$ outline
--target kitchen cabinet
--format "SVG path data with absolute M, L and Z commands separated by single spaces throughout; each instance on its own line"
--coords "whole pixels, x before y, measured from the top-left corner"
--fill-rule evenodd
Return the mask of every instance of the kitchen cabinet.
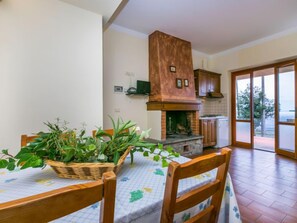
M 196 97 L 207 97 L 209 92 L 219 93 L 220 95 L 220 78 L 221 74 L 205 70 L 199 69 L 195 70 L 194 69 L 194 73 L 195 87 Z
M 216 130 L 216 119 L 202 119 L 204 120 L 200 120 L 200 133 L 203 137 L 204 135 L 203 142 L 203 147 L 214 146 L 215 146 L 217 141 Z

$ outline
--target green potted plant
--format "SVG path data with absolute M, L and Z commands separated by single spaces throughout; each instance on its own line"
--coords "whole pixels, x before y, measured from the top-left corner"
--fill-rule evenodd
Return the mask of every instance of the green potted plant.
M 4 149 L 0 155 L 0 168 L 6 168 L 13 171 L 16 167 L 23 169 L 30 167 L 43 167 L 47 164 L 51 166 L 57 172 L 60 177 L 86 179 L 96 179 L 101 178 L 103 172 L 112 170 L 117 173 L 124 162 L 126 156 L 130 153 L 131 157 L 131 162 L 133 162 L 133 153 L 137 151 L 142 152 L 145 157 L 152 153 L 154 161 L 162 161 L 162 166 L 168 166 L 168 159 L 179 156 L 179 154 L 174 151 L 172 147 L 163 148 L 162 144 L 153 144 L 144 140 L 148 135 L 148 131 L 142 131 L 140 134 L 134 122 L 130 121 L 124 122 L 118 119 L 116 123 L 111 117 L 113 125 L 113 134 L 109 134 L 100 128 L 96 131 L 95 137 L 87 136 L 84 129 L 78 131 L 75 129 L 69 129 L 66 124 L 62 124 L 58 121 L 55 123 L 46 122 L 49 132 L 39 132 L 36 138 L 21 149 L 16 156 L 9 154 L 8 150 Z

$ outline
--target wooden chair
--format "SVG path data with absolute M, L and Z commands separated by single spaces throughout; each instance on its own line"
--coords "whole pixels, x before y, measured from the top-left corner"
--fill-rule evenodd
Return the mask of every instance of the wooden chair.
M 185 210 L 198 204 L 212 196 L 211 203 L 209 207 L 191 218 L 187 222 L 212 223 L 216 223 L 218 219 L 220 208 L 224 191 L 225 183 L 230 160 L 231 152 L 230 148 L 223 148 L 220 152 L 198 157 L 184 164 L 180 164 L 176 162 L 172 162 L 169 164 L 166 183 L 163 205 L 161 219 L 160 223 L 172 223 L 174 218 L 174 214 Z M 218 167 L 217 177 L 213 181 L 184 194 L 177 198 L 177 192 L 179 180 L 207 172 Z
M 30 135 L 32 136 L 25 135 L 21 135 L 21 147 L 27 146 L 26 145 L 30 142 L 32 142 L 36 137 L 37 139 L 38 135 Z
M 16 222 L 20 223 L 43 222 L 47 222 L 64 216 L 88 206 L 93 204 L 98 201 L 102 200 L 101 205 L 101 213 L 99 222 L 108 223 L 113 223 L 114 217 L 115 196 L 116 186 L 116 175 L 112 172 L 103 173 L 103 180 L 81 184 L 69 186 L 36 195 L 0 204 L 0 223 L 7 223 Z
M 105 131 L 105 132 L 111 135 L 113 135 L 114 130 L 112 129 L 107 129 L 103 131 Z M 97 132 L 97 130 L 92 130 L 92 136 L 95 137 Z
M 23 147 L 27 145 L 27 144 L 31 142 L 36 138 L 39 136 L 37 135 L 29 135 L 31 136 L 25 135 L 21 135 L 21 147 Z M 96 131 L 95 129 L 94 131 Z M 64 135 L 63 133 L 62 135 Z
M 113 129 L 107 129 L 103 131 L 105 131 L 105 132 L 111 135 L 113 135 L 114 131 Z M 95 137 L 96 135 L 97 130 L 92 130 L 92 136 Z M 127 132 L 128 134 L 129 130 L 127 129 L 124 131 L 122 132 Z

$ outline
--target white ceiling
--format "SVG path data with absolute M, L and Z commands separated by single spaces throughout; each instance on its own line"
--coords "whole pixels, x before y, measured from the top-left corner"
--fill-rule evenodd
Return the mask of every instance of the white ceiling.
M 108 22 L 108 21 L 112 16 L 121 3 L 123 1 L 121 0 L 75 0 L 59 0 L 65 2 L 84 9 L 95 13 L 98 14 L 102 15 L 104 24 Z
M 183 39 L 190 41 L 193 49 L 211 55 L 264 38 L 293 30 L 297 30 L 297 0 L 130 0 L 114 20 L 113 24 L 145 34 L 151 34 L 153 31 L 158 30 Z

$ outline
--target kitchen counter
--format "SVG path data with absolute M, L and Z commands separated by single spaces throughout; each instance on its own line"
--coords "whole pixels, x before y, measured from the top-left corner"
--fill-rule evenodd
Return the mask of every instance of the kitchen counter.
M 201 117 L 198 119 L 202 120 L 215 119 L 217 119 L 217 117 Z

